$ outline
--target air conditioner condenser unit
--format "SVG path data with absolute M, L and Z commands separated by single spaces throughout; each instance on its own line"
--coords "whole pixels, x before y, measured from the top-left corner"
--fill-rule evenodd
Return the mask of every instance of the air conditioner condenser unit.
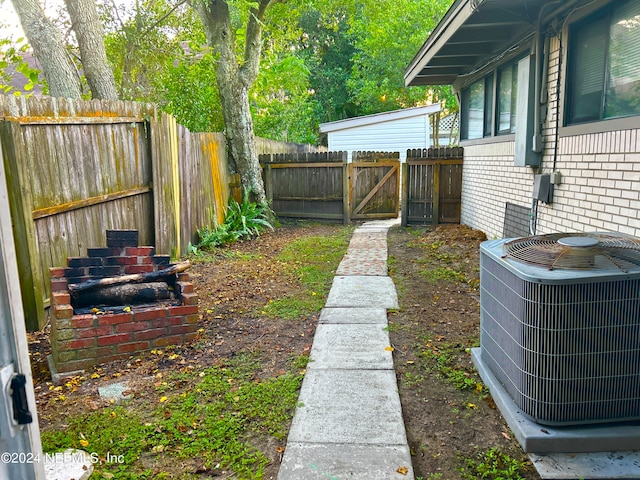
M 482 244 L 480 250 L 481 329 L 480 354 L 482 361 L 504 388 L 519 409 L 534 422 L 549 425 L 574 425 L 603 422 L 615 422 L 640 419 L 640 240 L 626 235 L 603 233 L 588 234 L 558 234 L 488 241 Z

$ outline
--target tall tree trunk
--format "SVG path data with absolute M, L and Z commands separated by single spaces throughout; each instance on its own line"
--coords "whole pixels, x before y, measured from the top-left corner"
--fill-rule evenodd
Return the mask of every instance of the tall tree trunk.
M 243 188 L 246 192 L 251 192 L 256 202 L 265 202 L 266 198 L 260 165 L 257 154 L 248 94 L 248 87 L 231 78 L 226 79 L 222 76 L 217 76 L 217 83 L 223 109 L 223 116 L 225 124 L 225 136 L 228 147 L 228 153 L 231 163 L 240 175 Z
M 193 0 L 192 4 L 200 16 L 210 46 L 219 57 L 216 63 L 216 78 L 222 104 L 225 123 L 225 136 L 229 150 L 229 160 L 240 175 L 244 189 L 253 192 L 253 199 L 258 202 L 266 202 L 266 197 L 255 142 L 252 119 L 249 106 L 249 90 L 257 77 L 260 65 L 262 24 L 265 10 L 277 0 L 258 0 L 257 7 L 251 9 L 246 30 L 246 40 L 242 62 L 235 51 L 235 37 L 231 22 L 229 7 L 225 0 L 209 0 L 205 1 Z
M 59 31 L 46 16 L 37 0 L 11 0 L 29 43 L 33 49 L 36 57 L 40 63 L 49 87 L 49 95 L 56 97 L 63 97 L 79 99 L 81 95 L 80 82 L 77 70 L 66 50 L 62 37 Z
M 94 0 L 65 0 L 66 5 L 78 43 L 84 72 L 93 98 L 98 99 L 117 100 L 118 96 L 112 69 L 108 62 L 104 42 L 104 32 L 96 8 Z

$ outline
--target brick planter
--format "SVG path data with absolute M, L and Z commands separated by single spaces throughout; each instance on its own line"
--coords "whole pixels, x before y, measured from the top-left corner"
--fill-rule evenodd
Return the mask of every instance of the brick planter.
M 198 326 L 198 300 L 187 272 L 172 276 L 167 282 L 174 292 L 176 299 L 170 302 L 160 302 L 156 305 L 131 306 L 130 310 L 110 313 L 108 307 L 101 308 L 108 313 L 100 314 L 89 313 L 75 314 L 67 284 L 80 283 L 93 279 L 138 273 L 158 271 L 169 267 L 169 255 L 154 255 L 154 247 L 139 247 L 137 231 L 125 230 L 107 230 L 107 248 L 89 248 L 87 257 L 67 258 L 67 267 L 51 268 L 51 338 L 52 352 L 50 364 L 54 382 L 64 374 L 76 373 L 101 363 L 126 358 L 135 353 L 168 346 L 186 343 L 196 338 Z

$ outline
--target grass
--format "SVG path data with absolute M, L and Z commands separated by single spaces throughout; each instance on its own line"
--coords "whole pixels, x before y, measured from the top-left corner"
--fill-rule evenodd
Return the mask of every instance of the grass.
M 522 476 L 526 467 L 525 463 L 514 459 L 494 448 L 481 452 L 476 459 L 464 459 L 464 465 L 460 470 L 462 480 L 488 479 L 495 480 L 523 480 Z
M 289 371 L 282 375 L 262 380 L 255 375 L 260 368 L 260 360 L 257 355 L 241 354 L 224 364 L 200 369 L 186 368 L 156 382 L 154 398 L 146 399 L 148 404 L 140 406 L 115 406 L 75 417 L 65 429 L 42 432 L 43 450 L 53 452 L 73 448 L 80 448 L 96 454 L 101 460 L 96 466 L 95 478 L 132 479 L 151 478 L 152 472 L 142 466 L 141 458 L 174 462 L 195 458 L 209 469 L 218 467 L 234 471 L 238 478 L 260 478 L 269 459 L 249 441 L 257 435 L 268 435 L 284 442 L 294 409 L 308 357 L 303 356 L 291 359 Z M 153 472 L 153 478 L 162 478 L 163 472 Z M 118 462 L 107 463 L 108 458 L 117 458 Z M 184 478 L 198 478 L 195 474 L 191 476 L 185 473 Z
M 478 288 L 479 282 L 477 276 L 477 272 L 465 272 L 468 268 L 466 260 L 461 254 L 452 252 L 447 244 L 441 240 L 427 244 L 418 242 L 411 242 L 408 246 L 421 248 L 424 252 L 424 257 L 417 261 L 420 266 L 419 274 L 433 284 L 443 281 L 466 283 L 473 288 Z
M 352 227 L 345 227 L 333 236 L 315 236 L 303 238 L 295 241 L 286 246 L 275 260 L 281 262 L 284 267 L 284 274 L 297 283 L 300 287 L 294 295 L 271 300 L 263 309 L 261 313 L 274 317 L 285 319 L 294 319 L 315 313 L 322 309 L 326 300 L 336 270 L 347 249 L 352 231 Z
M 486 395 L 486 387 L 481 383 L 477 381 L 475 375 L 468 367 L 461 365 L 461 358 L 466 358 L 468 355 L 468 347 L 455 344 L 427 340 L 421 354 L 427 362 L 428 367 L 436 371 L 438 375 L 459 390 L 473 390 Z M 469 346 L 475 346 L 476 341 L 472 342 L 470 340 Z
M 449 267 L 437 267 L 435 268 L 426 268 L 419 271 L 420 275 L 424 277 L 431 283 L 437 283 L 443 280 L 455 282 L 465 282 L 467 277 L 463 274 Z

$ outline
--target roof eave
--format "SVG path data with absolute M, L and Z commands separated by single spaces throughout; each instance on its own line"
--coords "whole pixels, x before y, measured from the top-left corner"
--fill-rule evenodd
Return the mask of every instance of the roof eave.
M 391 121 L 401 119 L 426 115 L 431 115 L 440 112 L 442 107 L 437 103 L 426 106 L 404 109 L 351 118 L 332 122 L 323 123 L 319 125 L 319 129 L 320 133 L 327 133 L 346 129 Z
M 419 83 L 414 83 L 414 79 L 418 76 L 424 67 L 451 37 L 459 27 L 463 25 L 469 17 L 473 14 L 475 9 L 471 4 L 471 0 L 456 0 L 456 2 L 452 5 L 418 52 L 405 71 L 405 86 L 430 85 L 439 84 L 423 80 Z

